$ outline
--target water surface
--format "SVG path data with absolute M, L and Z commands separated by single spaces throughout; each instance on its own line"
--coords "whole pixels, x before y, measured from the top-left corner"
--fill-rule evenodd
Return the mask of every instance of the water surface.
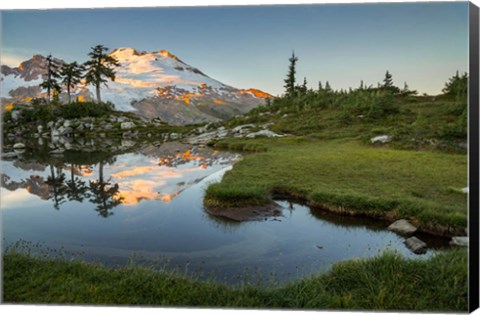
M 60 157 L 35 157 L 24 160 L 2 161 L 1 205 L 4 246 L 23 240 L 42 243 L 45 247 L 81 254 L 82 259 L 101 262 L 108 265 L 122 265 L 132 258 L 141 263 L 152 262 L 163 264 L 168 261 L 168 268 L 177 268 L 181 272 L 215 278 L 219 281 L 234 283 L 245 280 L 245 273 L 251 281 L 266 281 L 272 276 L 281 282 L 324 271 L 337 261 L 374 256 L 385 250 L 394 250 L 407 257 L 423 260 L 436 251 L 431 248 L 426 255 L 414 255 L 405 246 L 403 237 L 386 230 L 388 223 L 335 216 L 286 201 L 276 201 L 282 208 L 282 216 L 251 222 L 235 222 L 209 215 L 204 209 L 202 202 L 205 188 L 222 177 L 240 157 L 236 154 L 192 147 L 177 143 L 166 143 L 158 147 L 146 146 L 136 152 L 114 155 L 90 154 L 86 156 L 73 152 Z M 428 241 L 435 248 L 437 243 Z

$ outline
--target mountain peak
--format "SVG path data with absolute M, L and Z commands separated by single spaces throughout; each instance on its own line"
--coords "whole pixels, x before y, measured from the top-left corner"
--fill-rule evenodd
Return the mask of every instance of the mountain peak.
M 129 48 L 121 47 L 123 48 L 118 48 L 112 51 L 109 55 L 113 56 L 119 60 L 121 61 L 125 59 L 127 59 L 133 56 L 154 56 L 158 55 L 172 59 L 181 62 L 181 61 L 178 57 L 166 50 L 161 50 L 154 52 L 150 52 L 142 51 L 140 52 L 133 48 Z

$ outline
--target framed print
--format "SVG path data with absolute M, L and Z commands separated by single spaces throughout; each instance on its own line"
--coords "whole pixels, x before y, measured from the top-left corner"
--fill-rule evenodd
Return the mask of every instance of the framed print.
M 178 308 L 396 312 L 472 312 L 479 307 L 478 161 L 479 9 L 473 2 L 434 2 L 271 4 L 91 8 L 1 9 L 0 86 L 2 141 L 1 165 L 2 303 L 9 305 L 49 305 Z

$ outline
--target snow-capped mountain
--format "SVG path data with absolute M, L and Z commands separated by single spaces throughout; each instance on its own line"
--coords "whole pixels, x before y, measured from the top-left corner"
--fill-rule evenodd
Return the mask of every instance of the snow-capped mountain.
M 174 55 L 165 50 L 154 52 L 139 52 L 132 48 L 121 48 L 113 51 L 109 54 L 118 60 L 120 65 L 116 70 L 116 79 L 101 90 L 102 100 L 112 102 L 118 110 L 127 111 L 133 111 L 146 118 L 150 119 L 158 117 L 167 122 L 174 124 L 188 124 L 219 120 L 242 114 L 259 105 L 264 103 L 271 95 L 255 89 L 242 90 L 224 84 L 208 76 L 199 70 L 185 63 Z M 36 54 L 29 60 L 23 62 L 14 69 L 2 64 L 1 71 L 0 93 L 4 104 L 13 104 L 27 101 L 34 97 L 39 97 L 44 95 L 39 86 L 45 74 L 45 57 Z M 79 100 L 93 100 L 95 93 L 95 87 L 90 85 L 77 88 L 73 92 Z M 61 101 L 67 98 L 64 91 L 60 96 Z M 63 60 L 56 60 L 61 64 Z

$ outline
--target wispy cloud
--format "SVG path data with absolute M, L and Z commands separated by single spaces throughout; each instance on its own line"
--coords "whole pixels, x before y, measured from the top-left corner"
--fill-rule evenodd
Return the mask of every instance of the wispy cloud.
M 2 47 L 0 55 L 0 64 L 11 66 L 18 66 L 22 62 L 29 59 L 36 54 L 41 54 L 46 55 L 47 53 L 43 51 L 38 50 L 36 51 L 28 49 L 17 48 L 11 47 Z

